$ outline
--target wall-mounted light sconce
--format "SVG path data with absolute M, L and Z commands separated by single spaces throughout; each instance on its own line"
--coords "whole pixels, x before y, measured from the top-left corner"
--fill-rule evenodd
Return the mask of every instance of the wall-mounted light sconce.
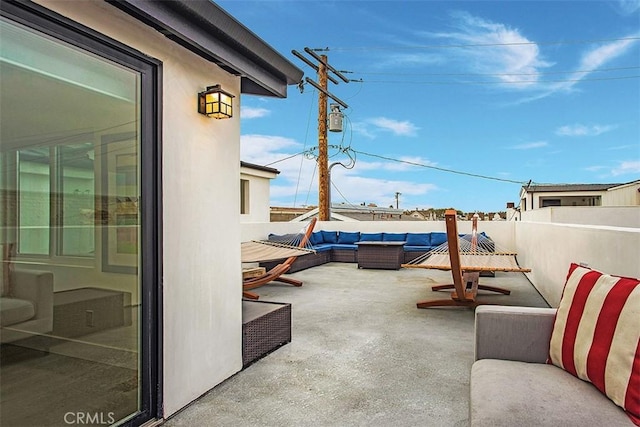
M 198 112 L 212 118 L 220 119 L 231 118 L 233 115 L 233 100 L 234 96 L 225 91 L 218 85 L 216 85 L 207 87 L 206 91 L 198 93 Z

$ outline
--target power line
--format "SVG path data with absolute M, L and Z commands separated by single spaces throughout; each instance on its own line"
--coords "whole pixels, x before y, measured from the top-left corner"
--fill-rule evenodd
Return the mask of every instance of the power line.
M 520 181 L 494 177 L 474 173 L 466 172 L 423 164 L 415 162 L 404 160 L 397 159 L 380 155 L 365 152 L 357 150 L 351 149 L 353 152 L 361 154 L 367 156 L 378 158 L 385 160 L 426 168 L 437 170 L 444 172 L 452 173 L 467 176 L 510 183 L 522 185 L 532 181 L 529 180 L 525 181 Z
M 363 51 L 370 50 L 413 50 L 459 48 L 484 47 L 513 46 L 544 45 L 559 45 L 586 44 L 602 42 L 625 41 L 629 41 L 640 40 L 640 37 L 624 37 L 622 38 L 600 39 L 570 40 L 560 41 L 525 42 L 493 43 L 463 44 L 429 45 L 401 46 L 371 46 L 349 47 L 341 47 L 327 48 L 327 50 L 336 51 L 354 51 L 359 50 Z
M 364 75 L 383 75 L 406 76 L 457 76 L 485 76 L 489 77 L 510 76 L 539 76 L 546 75 L 569 74 L 591 73 L 600 72 L 620 71 L 625 70 L 640 69 L 639 65 L 626 67 L 608 68 L 584 70 L 556 71 L 528 73 L 414 73 L 392 72 L 370 72 L 348 71 L 343 71 L 343 73 L 348 73 Z
M 307 150 L 300 152 L 283 158 L 264 165 L 266 167 L 268 167 L 286 160 L 296 157 L 296 156 L 305 154 L 309 152 L 311 150 Z
M 543 83 L 561 83 L 578 82 L 601 81 L 627 80 L 640 78 L 640 75 L 635 75 L 631 76 L 611 77 L 595 78 L 573 79 L 534 80 L 502 81 L 430 81 L 408 80 L 361 80 L 362 83 L 405 84 L 418 84 L 441 85 L 472 85 L 521 84 L 534 83 L 538 84 Z

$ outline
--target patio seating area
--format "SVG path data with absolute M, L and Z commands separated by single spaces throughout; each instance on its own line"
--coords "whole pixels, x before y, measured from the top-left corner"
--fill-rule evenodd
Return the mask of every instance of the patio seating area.
M 413 426 L 417 425 L 468 426 L 469 380 L 473 359 L 474 310 L 464 307 L 417 309 L 415 302 L 443 298 L 448 291 L 432 292 L 430 286 L 452 282 L 451 272 L 419 269 L 379 270 L 358 269 L 357 264 L 332 262 L 289 275 L 304 282 L 300 288 L 272 283 L 257 290 L 261 301 L 291 303 L 292 340 L 222 383 L 167 421 L 166 426 L 214 425 L 219 426 L 355 426 L 376 425 Z M 522 273 L 497 273 L 494 277 L 483 277 L 483 283 L 512 290 L 509 296 L 480 291 L 484 302 L 506 305 L 549 307 Z

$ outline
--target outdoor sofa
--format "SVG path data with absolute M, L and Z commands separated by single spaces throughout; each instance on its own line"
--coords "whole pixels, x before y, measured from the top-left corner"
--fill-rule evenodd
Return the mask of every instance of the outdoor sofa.
M 358 242 L 378 241 L 385 242 L 405 242 L 403 247 L 404 253 L 403 263 L 407 263 L 447 242 L 447 236 L 445 232 L 414 233 L 389 233 L 385 232 L 369 233 L 321 230 L 311 234 L 310 240 L 311 246 L 315 253 L 299 256 L 292 266 L 288 273 L 292 273 L 330 262 L 336 262 L 357 263 Z M 483 233 L 479 233 L 479 239 L 484 241 L 484 245 L 495 246 L 490 238 Z M 264 262 L 259 265 L 268 269 L 272 268 L 279 262 Z M 268 240 L 281 241 L 283 236 L 271 234 Z
M 572 263 L 558 308 L 511 307 L 486 305 L 477 307 L 475 314 L 475 361 L 472 365 L 470 379 L 470 423 L 471 427 L 522 426 L 625 426 L 640 425 L 640 373 L 637 366 L 640 359 L 639 334 L 640 280 L 604 274 Z
M 40 334 L 51 333 L 53 326 L 53 274 L 47 271 L 13 270 L 5 271 L 2 280 L 2 287 L 3 293 L 0 297 L 0 325 L 1 329 L 0 336 L 2 343 L 6 343 Z

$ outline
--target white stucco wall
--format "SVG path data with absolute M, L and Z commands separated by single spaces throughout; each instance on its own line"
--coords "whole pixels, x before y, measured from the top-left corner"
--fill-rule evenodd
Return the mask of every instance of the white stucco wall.
M 239 114 L 228 120 L 209 119 L 196 112 L 196 95 L 208 85 L 219 84 L 237 97 L 235 111 L 240 111 L 239 78 L 230 75 L 213 64 L 198 57 L 146 26 L 103 1 L 83 1 L 81 7 L 75 1 L 44 1 L 38 3 L 163 62 L 162 132 L 163 256 L 163 376 L 164 416 L 172 414 L 241 369 L 241 296 L 239 198 L 240 159 L 239 154 Z
M 521 221 L 575 224 L 594 225 L 606 225 L 610 226 L 640 228 L 640 206 L 596 206 L 592 207 L 572 206 L 561 207 L 547 207 L 530 211 L 521 212 Z
M 570 224 L 558 224 L 521 221 L 516 223 L 516 245 L 520 264 L 531 268 L 532 272 L 528 274 L 532 282 L 551 306 L 557 306 L 561 296 L 570 263 L 585 263 L 590 267 L 606 273 L 630 277 L 640 277 L 640 228 L 629 228 L 605 226 Z
M 241 223 L 254 222 L 259 222 L 266 223 L 270 221 L 270 181 L 277 176 L 276 174 L 257 170 L 246 167 L 240 167 L 241 173 L 239 178 L 249 180 L 249 212 L 245 214 L 240 215 L 240 219 Z
M 640 206 L 640 181 L 613 188 L 607 191 L 603 196 L 603 205 L 608 206 Z

